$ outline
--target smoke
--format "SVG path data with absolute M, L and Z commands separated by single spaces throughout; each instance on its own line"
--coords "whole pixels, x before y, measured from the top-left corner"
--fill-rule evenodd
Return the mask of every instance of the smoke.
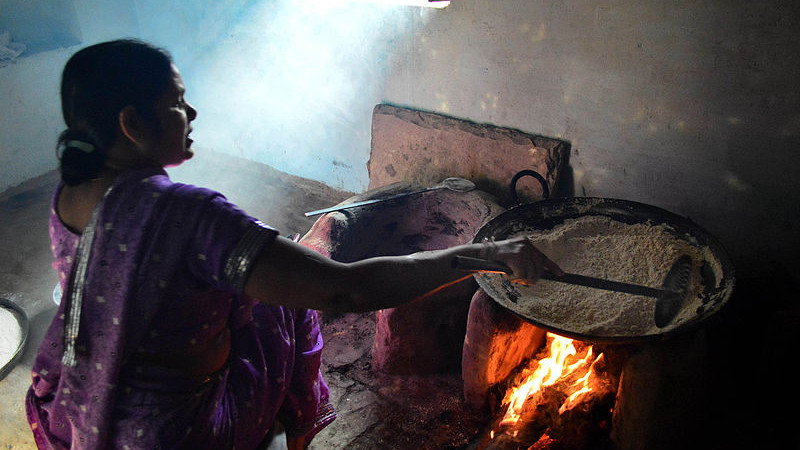
M 226 30 L 215 30 L 215 41 L 197 45 L 205 50 L 182 58 L 191 61 L 191 74 L 183 73 L 188 89 L 187 98 L 199 111 L 193 136 L 199 154 L 205 148 L 235 155 L 266 164 L 285 172 L 320 181 L 337 188 L 352 191 L 363 191 L 369 182 L 365 165 L 369 157 L 372 108 L 380 101 L 383 84 L 395 61 L 394 55 L 407 51 L 414 28 L 430 11 L 422 8 L 326 0 L 282 0 L 257 2 L 239 13 Z

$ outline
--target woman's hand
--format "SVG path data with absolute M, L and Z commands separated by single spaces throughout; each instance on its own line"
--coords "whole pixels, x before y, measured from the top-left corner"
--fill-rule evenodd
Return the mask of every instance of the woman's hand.
M 486 255 L 482 255 L 485 260 L 499 262 L 511 269 L 511 277 L 516 281 L 527 284 L 533 284 L 541 277 L 542 273 L 546 271 L 556 276 L 563 276 L 563 271 L 551 260 L 533 245 L 529 238 L 523 236 L 506 240 L 493 242 L 489 241 L 484 243 Z

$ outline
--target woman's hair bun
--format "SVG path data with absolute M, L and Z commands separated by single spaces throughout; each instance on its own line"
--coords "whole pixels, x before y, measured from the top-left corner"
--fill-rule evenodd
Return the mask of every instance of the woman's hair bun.
M 73 186 L 98 177 L 106 157 L 106 152 L 87 134 L 73 131 L 68 129 L 63 132 L 59 138 L 57 147 L 60 161 L 61 180 L 68 185 Z

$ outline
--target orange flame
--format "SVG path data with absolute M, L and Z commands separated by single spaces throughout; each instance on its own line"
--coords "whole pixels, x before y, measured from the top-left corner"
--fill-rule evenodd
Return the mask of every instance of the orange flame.
M 571 393 L 559 409 L 559 414 L 562 414 L 566 411 L 571 409 L 576 405 L 580 403 L 592 389 L 589 385 L 589 379 L 597 363 L 603 359 L 603 354 L 601 353 L 591 362 L 585 374 L 571 386 L 579 388 L 572 393 Z M 583 360 L 585 364 L 592 352 L 592 348 L 590 347 L 587 357 Z
M 530 366 L 523 374 L 524 380 L 517 386 L 507 392 L 502 403 L 508 407 L 504 416 L 500 423 L 500 427 L 507 427 L 515 425 L 518 421 L 525 403 L 544 388 L 572 377 L 578 376 L 578 380 L 567 387 L 566 392 L 567 398 L 559 410 L 560 415 L 580 403 L 585 396 L 592 390 L 589 384 L 590 375 L 595 365 L 601 358 L 602 354 L 595 357 L 592 346 L 587 348 L 585 356 L 572 362 L 578 353 L 571 339 L 548 333 L 549 351 L 547 356 L 537 361 L 532 362 L 531 366 L 536 365 L 533 370 Z

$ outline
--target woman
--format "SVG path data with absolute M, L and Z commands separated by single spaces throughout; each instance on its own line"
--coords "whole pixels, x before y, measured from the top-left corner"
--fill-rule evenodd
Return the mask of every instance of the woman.
M 39 448 L 255 448 L 262 444 L 276 419 L 285 427 L 289 448 L 303 448 L 320 429 L 336 418 L 319 371 L 322 342 L 314 310 L 366 311 L 398 306 L 466 276 L 451 263 L 456 254 L 502 261 L 523 281 L 534 282 L 543 270 L 561 271 L 524 239 L 394 257 L 380 257 L 347 264 L 330 260 L 285 238 L 232 205 L 216 192 L 170 181 L 164 169 L 192 157 L 191 123 L 198 113 L 184 100 L 185 89 L 179 72 L 167 52 L 139 41 L 119 40 L 88 47 L 73 55 L 63 71 L 61 91 L 62 109 L 67 128 L 59 139 L 62 181 L 54 194 L 50 222 L 52 248 L 64 298 L 43 342 L 33 368 L 33 384 L 27 395 L 27 415 Z

